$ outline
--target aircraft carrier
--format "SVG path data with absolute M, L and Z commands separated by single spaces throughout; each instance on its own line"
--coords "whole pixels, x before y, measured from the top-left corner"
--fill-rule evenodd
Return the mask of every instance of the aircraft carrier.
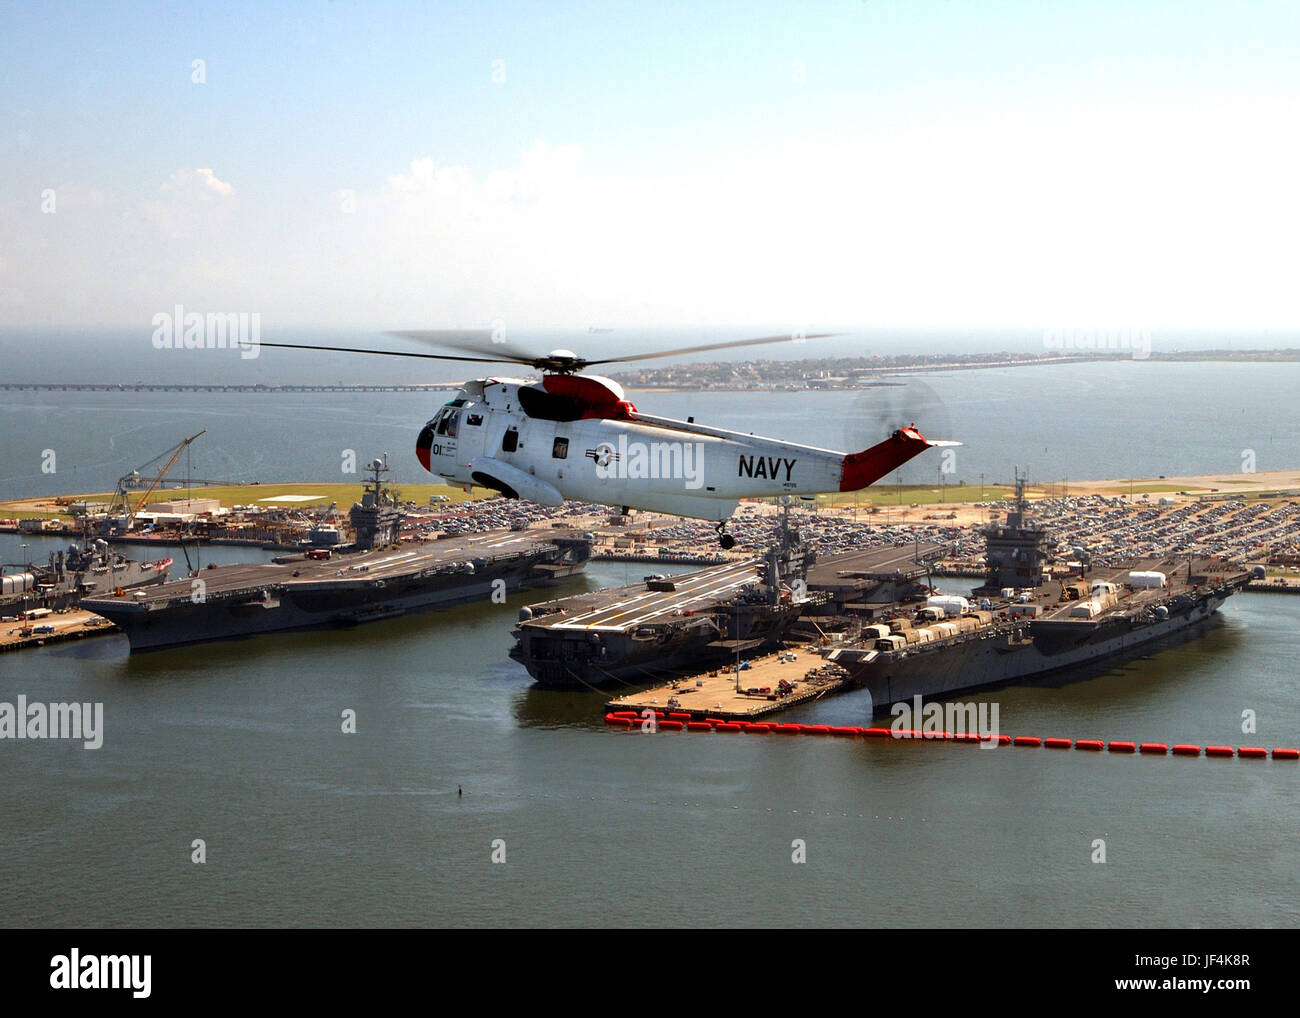
M 778 644 L 805 617 L 825 627 L 836 613 L 870 610 L 922 591 L 927 562 L 944 552 L 939 545 L 876 548 L 817 560 L 813 551 L 783 513 L 776 540 L 766 554 L 671 577 L 648 575 L 642 583 L 607 589 L 528 606 L 521 611 L 510 656 L 524 665 L 540 687 L 566 688 L 600 686 L 618 682 L 647 682 L 679 670 L 714 667 Z
M 1158 640 L 1205 625 L 1229 596 L 1246 587 L 1252 572 L 1217 558 L 1157 557 L 1094 566 L 1078 562 L 1067 563 L 1063 570 L 1048 561 L 1046 533 L 1030 520 L 1020 482 L 1016 507 L 1006 525 L 987 528 L 986 582 L 971 595 L 987 594 L 976 602 L 954 595 L 928 597 L 924 606 L 898 605 L 865 628 L 856 644 L 825 650 L 823 656 L 848 670 L 853 683 L 870 691 L 873 715 L 887 714 L 893 704 L 1065 671 L 1099 665 Z
M 209 566 L 185 579 L 146 589 L 83 599 L 81 606 L 112 621 L 127 635 L 132 652 L 295 629 L 350 625 L 402 615 L 424 608 L 482 600 L 535 583 L 547 583 L 583 570 L 590 556 L 591 535 L 563 536 L 537 532 L 496 531 L 417 544 L 397 542 L 401 514 L 382 490 L 381 473 L 388 468 L 375 461 L 362 500 L 349 514 L 357 536 L 355 553 L 338 555 L 324 549 L 305 552 L 301 557 L 264 564 Z

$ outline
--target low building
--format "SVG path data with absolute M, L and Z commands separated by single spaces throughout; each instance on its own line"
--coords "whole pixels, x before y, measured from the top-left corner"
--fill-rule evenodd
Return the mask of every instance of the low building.
M 216 513 L 221 508 L 219 500 L 208 498 L 180 498 L 163 501 L 152 502 L 150 506 L 153 512 L 161 514 L 184 514 L 199 515 Z

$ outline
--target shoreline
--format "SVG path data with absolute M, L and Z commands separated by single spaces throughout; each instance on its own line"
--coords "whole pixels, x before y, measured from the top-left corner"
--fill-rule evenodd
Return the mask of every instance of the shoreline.
M 807 357 L 789 361 L 677 362 L 660 367 L 619 372 L 609 376 L 627 390 L 646 393 L 685 392 L 859 391 L 881 384 L 880 379 L 900 375 L 949 371 L 1031 367 L 1046 365 L 1134 362 L 1161 363 L 1224 363 L 1279 364 L 1300 362 L 1300 348 L 1274 348 L 1144 351 L 1120 348 L 1088 349 L 1042 354 L 1019 354 L 1009 351 L 925 355 L 912 362 L 874 364 L 874 357 Z M 334 383 L 212 383 L 146 382 L 0 381 L 0 391 L 13 392 L 87 391 L 131 393 L 162 392 L 288 394 L 320 393 L 429 392 L 455 391 L 465 383 L 461 381 L 396 381 L 348 384 Z M 716 383 L 698 382 L 636 384 L 637 375 L 654 376 L 662 372 L 720 369 L 723 364 L 728 371 L 748 369 L 782 377 L 758 380 L 747 386 L 737 386 L 730 377 Z M 831 362 L 844 369 L 865 373 L 860 376 L 812 379 L 787 377 L 784 372 L 812 362 Z
M 1157 502 L 1164 497 L 1174 501 L 1229 500 L 1234 497 L 1283 498 L 1300 496 L 1300 467 L 1247 474 L 1229 473 L 1166 476 L 1153 478 L 1114 478 L 1070 481 L 1067 489 L 1062 483 L 1028 484 L 1025 495 L 1031 500 L 1099 495 Z M 945 511 L 971 510 L 978 502 L 1003 502 L 1012 495 L 1010 484 L 991 481 L 983 485 L 983 499 L 972 492 L 978 486 L 948 487 L 873 485 L 859 492 L 818 495 L 804 506 L 851 512 L 856 505 L 908 518 L 908 510 Z M 308 504 L 315 506 L 334 495 L 351 497 L 361 490 L 357 482 L 259 481 L 244 485 L 166 490 L 158 493 L 157 502 L 167 497 L 217 498 L 226 509 L 235 504 L 246 504 L 250 495 L 266 506 L 297 490 L 308 490 L 315 496 Z M 21 516 L 55 518 L 71 516 L 66 511 L 68 501 L 108 501 L 112 493 L 92 492 L 18 497 L 0 500 L 0 521 Z M 489 495 L 486 490 L 468 497 L 461 489 L 437 485 L 410 485 L 402 489 L 422 502 L 431 494 L 446 494 L 449 502 L 444 508 Z M 769 499 L 742 500 L 742 504 L 765 505 Z

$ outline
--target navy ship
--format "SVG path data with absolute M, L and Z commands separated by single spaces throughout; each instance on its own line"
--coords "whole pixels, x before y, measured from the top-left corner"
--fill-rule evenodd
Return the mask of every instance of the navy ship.
M 652 574 L 640 584 L 602 590 L 523 607 L 509 656 L 524 665 L 539 686 L 555 688 L 594 687 L 618 681 L 636 681 L 681 669 L 723 663 L 777 642 L 815 598 L 809 597 L 805 580 L 816 553 L 789 522 L 788 509 L 781 517 L 776 543 L 761 557 L 747 558 L 672 577 Z
M 112 620 L 127 636 L 134 651 L 297 629 L 351 625 L 402 615 L 424 608 L 496 599 L 525 585 L 545 584 L 582 571 L 590 557 L 591 535 L 501 531 L 413 544 L 398 542 L 402 513 L 382 484 L 387 465 L 376 459 L 369 468 L 374 475 L 366 481 L 361 502 L 353 506 L 349 517 L 356 536 L 349 553 L 322 547 L 270 563 L 211 566 L 181 580 L 151 588 L 83 599 L 82 607 Z
M 53 609 L 76 605 L 84 598 L 162 584 L 166 581 L 174 559 L 170 557 L 143 562 L 128 558 L 111 550 L 103 539 L 88 540 L 70 545 L 66 551 L 51 552 L 47 564 L 17 567 L 0 576 L 0 609 L 44 607 Z
M 1206 625 L 1226 600 L 1248 584 L 1253 573 L 1220 559 L 1156 558 L 1097 565 L 1078 563 L 1054 570 L 1048 558 L 1046 533 L 1032 522 L 1019 480 L 1016 504 L 1005 525 L 985 530 L 987 576 L 971 598 L 938 594 L 913 607 L 898 606 L 875 623 L 863 627 L 860 638 L 851 645 L 823 651 L 825 657 L 846 668 L 855 684 L 870 690 L 873 715 L 888 714 L 893 704 L 1049 674 L 1103 664 L 1161 639 Z

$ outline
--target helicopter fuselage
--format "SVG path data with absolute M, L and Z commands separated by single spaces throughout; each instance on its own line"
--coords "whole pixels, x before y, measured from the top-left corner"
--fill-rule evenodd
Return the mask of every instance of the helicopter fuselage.
M 725 522 L 743 498 L 855 490 L 876 479 L 865 474 L 890 469 L 920 452 L 929 444 L 917 433 L 902 428 L 893 436 L 895 448 L 874 447 L 886 454 L 858 467 L 846 453 L 638 413 L 615 383 L 591 376 L 548 376 L 541 382 L 496 377 L 468 383 L 426 424 L 417 443 L 417 454 L 426 469 L 456 485 L 489 487 L 510 496 L 555 506 L 571 499 Z
M 774 336 L 591 359 L 562 348 L 540 357 L 503 345 L 501 336 L 478 329 L 471 345 L 458 330 L 417 330 L 396 333 L 406 338 L 439 343 L 471 352 L 467 355 L 267 342 L 262 346 L 430 359 L 523 364 L 543 373 L 542 379 L 488 378 L 467 382 L 422 429 L 416 443 L 417 457 L 427 470 L 465 488 L 478 486 L 553 507 L 575 499 L 628 509 L 637 508 L 717 521 L 723 548 L 735 546 L 724 526 L 741 499 L 856 491 L 865 488 L 931 446 L 961 443 L 927 440 L 914 426 L 900 427 L 870 449 L 846 453 L 641 413 L 625 397 L 617 381 L 584 372 L 588 367 L 747 346 L 825 338 L 829 334 Z

